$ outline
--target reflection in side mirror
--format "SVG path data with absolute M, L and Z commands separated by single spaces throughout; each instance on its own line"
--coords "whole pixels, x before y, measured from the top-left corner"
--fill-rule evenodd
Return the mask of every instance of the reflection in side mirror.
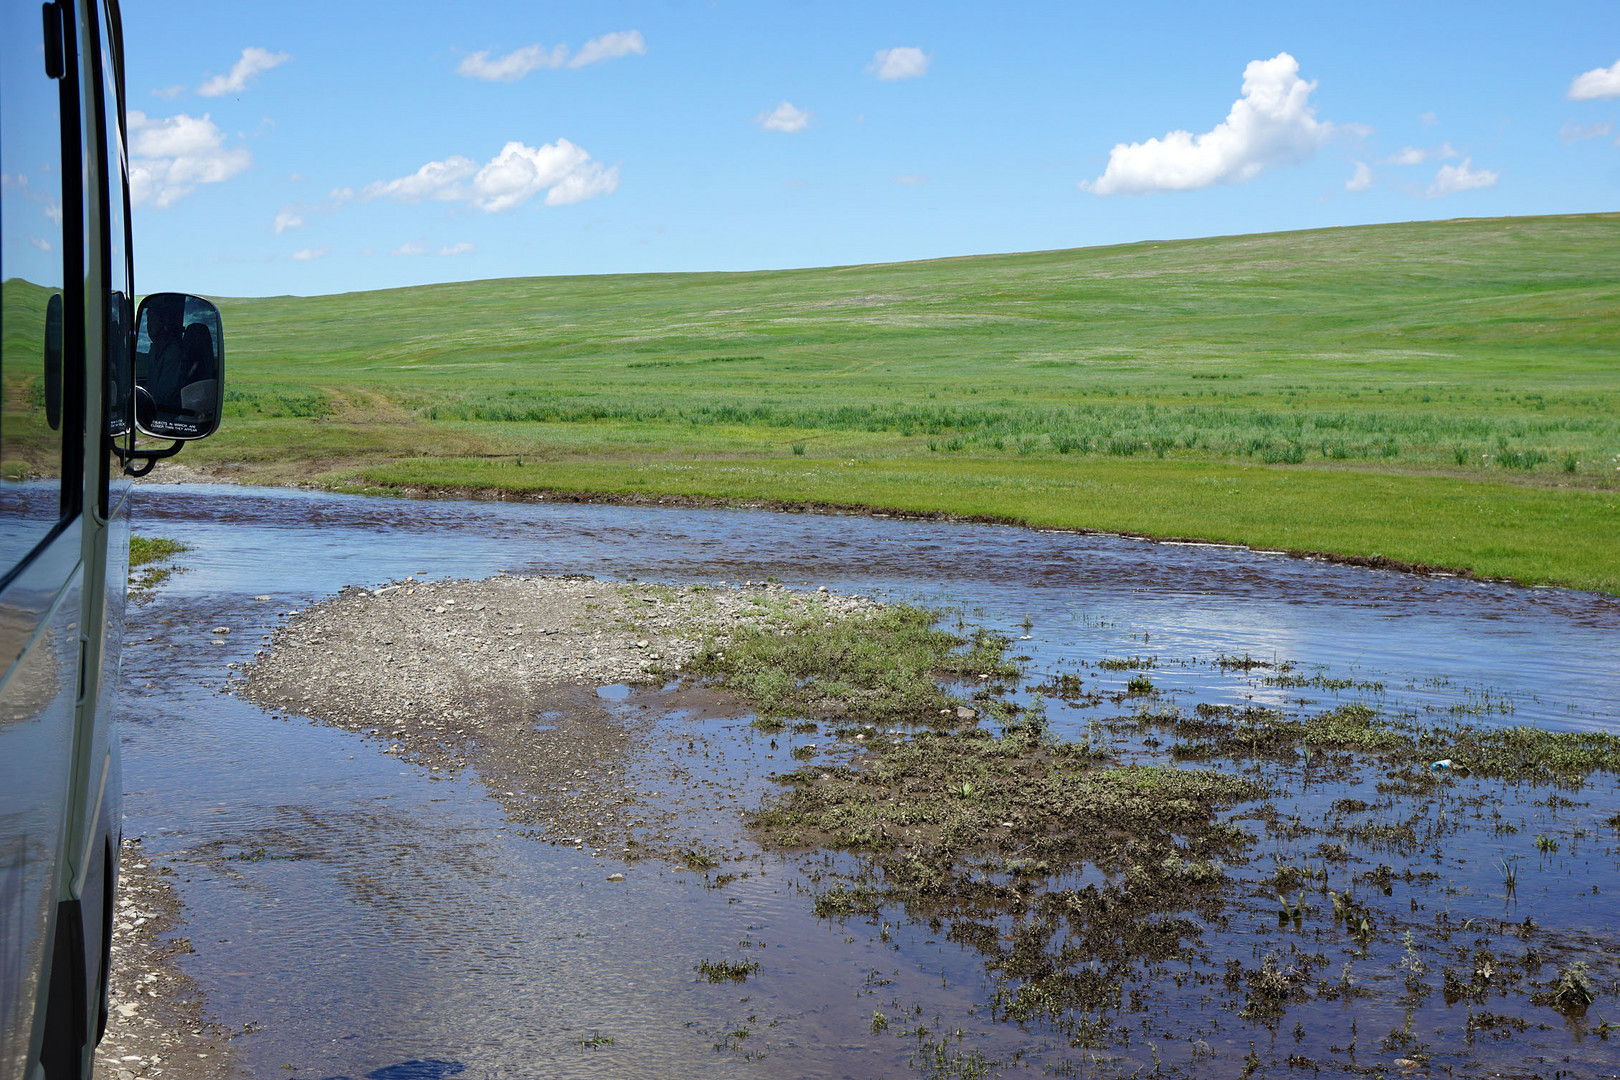
M 187 294 L 159 293 L 144 298 L 137 313 L 135 345 L 135 415 L 137 430 L 149 436 L 178 440 L 207 438 L 218 426 L 223 404 L 223 343 L 221 319 L 217 308 L 207 300 Z
M 44 386 L 47 420 L 50 430 L 59 430 L 62 418 L 63 343 L 64 323 L 62 293 L 53 293 L 47 302 L 46 323 L 44 339 Z

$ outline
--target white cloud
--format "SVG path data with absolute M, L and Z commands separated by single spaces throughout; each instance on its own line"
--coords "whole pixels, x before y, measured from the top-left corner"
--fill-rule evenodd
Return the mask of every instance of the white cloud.
M 1430 159 L 1449 160 L 1461 156 L 1447 141 L 1438 147 L 1430 148 L 1406 147 L 1386 160 L 1384 164 L 1400 166 L 1410 166 L 1422 164 Z
M 1496 186 L 1499 175 L 1497 171 L 1480 169 L 1476 170 L 1471 167 L 1471 158 L 1464 158 L 1459 164 L 1442 166 L 1437 172 L 1433 182 L 1425 193 L 1430 198 L 1471 190 Z
M 760 124 L 764 130 L 788 133 L 798 133 L 808 125 L 812 117 L 810 112 L 801 110 L 784 100 L 773 110 L 761 113 L 754 118 L 754 122 Z
M 527 201 L 541 191 L 546 191 L 546 205 L 569 205 L 600 195 L 611 194 L 618 186 L 618 167 L 604 170 L 586 151 L 565 139 L 535 149 L 517 141 L 507 142 L 499 155 L 479 170 L 472 183 L 474 205 L 490 212 L 509 210 Z
M 1418 118 L 1423 127 L 1428 128 L 1438 123 L 1438 117 L 1436 113 L 1432 111 L 1421 113 Z
M 273 230 L 278 235 L 289 230 L 303 227 L 307 223 L 304 214 L 304 208 L 296 206 L 285 206 L 274 215 Z
M 179 96 L 185 92 L 186 87 L 182 85 L 174 85 L 158 89 L 154 89 L 151 93 L 158 98 L 166 100 L 171 100 Z
M 537 69 L 580 68 L 590 64 L 634 54 L 643 55 L 646 51 L 645 39 L 638 30 L 630 30 L 605 34 L 588 40 L 577 54 L 572 55 L 567 45 L 559 44 L 548 49 L 539 43 L 517 49 L 503 56 L 493 57 L 489 49 L 473 53 L 463 59 L 456 69 L 460 75 L 485 81 L 514 82 Z
M 563 44 L 548 50 L 538 43 L 515 50 L 504 56 L 492 59 L 488 50 L 473 53 L 463 59 L 457 68 L 457 74 L 486 81 L 513 82 L 540 68 L 559 68 L 567 62 L 569 51 Z
M 866 68 L 880 80 L 895 81 L 921 77 L 926 74 L 931 58 L 917 47 L 896 47 L 878 51 Z
M 458 182 L 472 175 L 479 168 L 474 161 L 454 154 L 448 159 L 426 163 L 413 174 L 390 181 L 377 181 L 365 186 L 360 197 L 366 201 L 383 198 L 410 203 L 419 202 L 429 197 L 447 201 L 455 201 L 465 198 Z
M 1142 143 L 1114 145 L 1102 177 L 1080 186 L 1099 195 L 1195 190 L 1223 183 L 1242 183 L 1253 179 L 1269 168 L 1297 164 L 1309 159 L 1334 132 L 1334 125 L 1317 120 L 1308 97 L 1317 84 L 1299 79 L 1297 61 L 1285 52 L 1271 59 L 1251 61 L 1245 69 L 1241 98 L 1233 104 L 1225 120 L 1199 136 L 1180 129 Z
M 583 149 L 562 138 L 534 149 L 519 141 L 509 141 L 497 156 L 481 167 L 460 155 L 425 164 L 415 173 L 395 180 L 374 182 L 361 191 L 360 198 L 366 201 L 382 198 L 415 203 L 427 199 L 467 202 L 490 213 L 513 209 L 544 191 L 546 205 L 567 205 L 614 192 L 620 182 L 617 166 L 605 169 Z M 348 192 L 333 192 L 334 197 Z
M 1620 97 L 1620 59 L 1607 68 L 1597 68 L 1581 74 L 1573 79 L 1567 91 L 1568 98 L 1572 100 L 1596 100 Z
M 243 49 L 241 56 L 228 75 L 214 76 L 199 86 L 197 92 L 204 97 L 214 97 L 243 92 L 252 79 L 290 60 L 291 56 L 285 52 L 273 53 L 258 47 L 248 47 Z
M 569 63 L 568 67 L 579 68 L 594 63 L 633 54 L 643 56 L 646 52 L 645 40 L 638 30 L 630 30 L 605 34 L 587 41 Z
M 29 239 L 31 244 L 44 253 L 52 250 L 52 246 L 49 241 L 36 235 L 30 234 Z
M 1611 122 L 1597 122 L 1587 125 L 1582 125 L 1570 121 L 1561 126 L 1560 137 L 1564 142 L 1569 143 L 1607 137 L 1613 129 Z
M 437 255 L 443 257 L 453 257 L 472 253 L 477 249 L 473 243 L 464 241 L 442 247 L 435 252 L 425 240 L 414 240 L 406 242 L 389 253 L 393 256 L 400 257 L 410 256 Z M 372 253 L 368 248 L 359 253 L 366 256 Z M 321 254 L 325 254 L 327 249 L 322 249 Z M 301 256 L 295 255 L 295 259 Z
M 1345 183 L 1345 191 L 1355 193 L 1366 191 L 1373 185 L 1373 174 L 1367 163 L 1356 161 L 1353 174 Z
M 921 174 L 901 174 L 893 178 L 894 183 L 904 186 L 920 186 L 928 183 L 928 176 Z
M 305 248 L 293 253 L 292 258 L 297 261 L 310 261 L 324 257 L 330 253 L 332 247 L 328 244 L 318 248 Z
M 185 114 L 154 120 L 138 110 L 129 110 L 127 117 L 130 158 L 131 201 L 136 205 L 150 203 L 163 209 L 193 191 L 198 184 L 223 182 L 239 175 L 252 165 L 252 154 L 244 148 L 229 149 L 224 146 L 225 135 L 211 120 L 208 113 L 198 119 Z

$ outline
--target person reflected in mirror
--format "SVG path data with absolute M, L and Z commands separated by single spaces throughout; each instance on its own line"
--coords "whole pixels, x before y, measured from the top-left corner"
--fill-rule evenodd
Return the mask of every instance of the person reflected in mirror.
M 180 388 L 180 405 L 184 412 L 196 418 L 207 409 L 208 403 L 214 395 L 215 356 L 212 332 L 205 324 L 195 322 L 185 327 L 182 338 L 183 366 Z
M 159 411 L 176 412 L 181 408 L 181 389 L 185 356 L 183 337 L 184 301 L 181 296 L 168 297 L 153 297 L 147 301 L 148 330 L 151 346 L 146 372 L 145 385 Z

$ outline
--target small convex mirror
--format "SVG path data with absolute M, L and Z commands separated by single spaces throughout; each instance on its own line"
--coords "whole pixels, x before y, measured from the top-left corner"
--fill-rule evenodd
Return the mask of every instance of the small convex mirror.
M 136 426 L 141 433 L 155 437 L 179 440 L 201 439 L 213 433 L 219 423 L 223 399 L 223 341 L 220 314 L 210 301 L 188 294 L 160 293 L 147 296 L 141 303 L 137 315 L 135 342 L 135 402 Z

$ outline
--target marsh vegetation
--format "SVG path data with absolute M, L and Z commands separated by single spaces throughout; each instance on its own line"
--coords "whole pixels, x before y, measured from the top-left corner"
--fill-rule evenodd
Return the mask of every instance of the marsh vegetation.
M 1620 1031 L 1620 967 L 1603 898 L 1615 864 L 1620 735 L 1498 725 L 1503 703 L 1479 692 L 1474 709 L 1390 709 L 1381 683 L 1298 673 L 1292 663 L 1220 656 L 1201 663 L 1242 674 L 1256 690 L 1279 683 L 1324 695 L 1281 706 L 1180 701 L 1173 670 L 1196 662 L 1114 657 L 1036 680 L 1010 671 L 1004 636 L 941 629 L 939 615 L 899 605 L 863 632 L 863 648 L 885 652 L 891 635 L 911 657 L 881 685 L 847 675 L 861 667 L 846 632 L 812 615 L 762 641 L 709 651 L 694 673 L 756 700 L 773 715 L 798 719 L 791 733 L 837 740 L 803 756 L 748 821 L 761 844 L 806 859 L 814 915 L 884 943 L 941 938 L 980 959 L 987 1017 L 1050 1041 L 1038 1056 L 1061 1075 L 1197 1075 L 1211 1067 L 1249 1073 L 1279 1068 L 1340 1072 L 1432 1066 L 1466 1077 L 1576 1049 L 1580 1061 Z M 926 1022 L 924 1004 L 886 995 L 883 983 L 856 989 L 875 998 L 873 1032 L 914 1039 L 924 1075 L 992 1075 L 1008 1064 Z M 778 656 L 790 662 L 792 699 L 755 679 Z M 1132 684 L 1151 668 L 1164 684 L 1145 700 Z

